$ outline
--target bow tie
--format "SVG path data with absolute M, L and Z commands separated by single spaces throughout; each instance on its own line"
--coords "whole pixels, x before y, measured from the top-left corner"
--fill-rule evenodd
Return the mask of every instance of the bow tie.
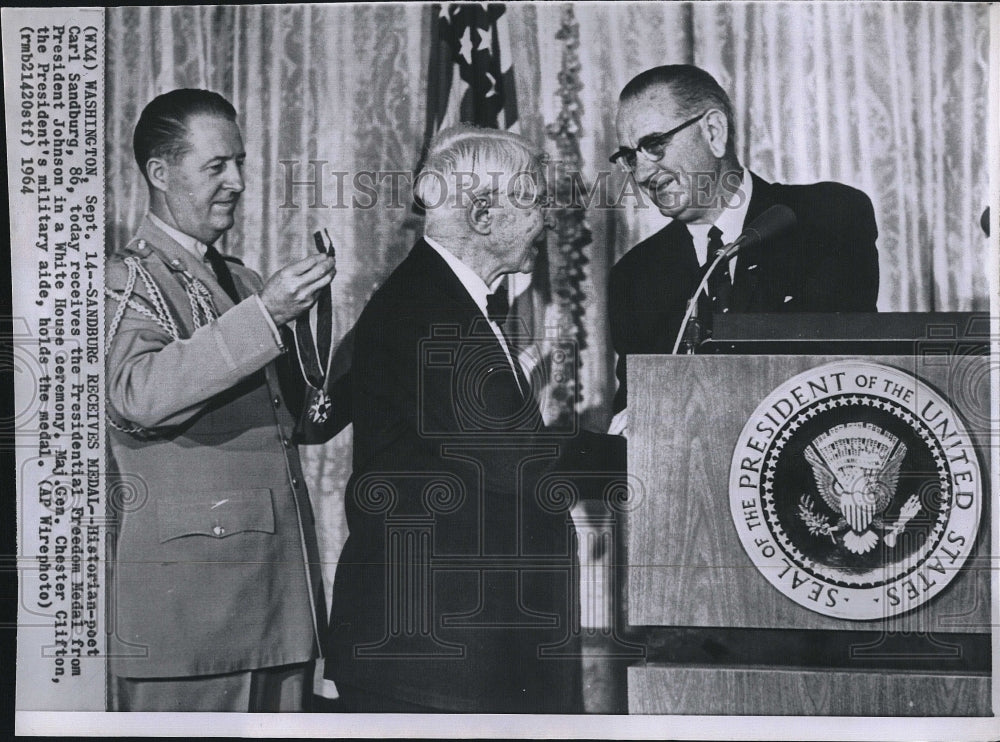
M 499 325 L 503 325 L 507 319 L 510 307 L 509 306 L 508 290 L 505 284 L 501 284 L 495 291 L 487 296 L 487 314 L 490 320 L 495 322 Z

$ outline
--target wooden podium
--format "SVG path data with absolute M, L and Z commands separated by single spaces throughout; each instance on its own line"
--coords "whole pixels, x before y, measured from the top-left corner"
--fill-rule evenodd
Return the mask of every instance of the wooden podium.
M 626 519 L 626 574 L 622 609 L 632 635 L 641 634 L 646 645 L 646 660 L 628 668 L 628 711 L 641 714 L 900 716 L 991 716 L 990 422 L 989 361 L 982 338 L 963 344 L 972 317 L 960 316 L 961 331 L 950 338 L 926 337 L 927 315 L 908 320 L 898 317 L 881 325 L 891 329 L 898 354 L 629 356 L 629 470 L 636 500 Z M 838 617 L 808 608 L 809 599 L 794 599 L 769 581 L 741 538 L 730 497 L 733 460 L 748 422 L 776 389 L 797 376 L 835 362 L 869 364 L 913 377 L 946 400 L 964 424 L 981 473 L 981 514 L 971 533 L 969 552 L 943 589 L 911 609 L 878 618 Z M 856 350 L 886 348 L 877 322 L 858 316 L 869 337 L 841 321 L 842 343 L 853 342 Z M 818 349 L 816 321 L 807 317 L 785 330 L 783 337 L 809 339 L 809 350 Z M 893 597 L 924 589 L 934 580 L 913 573 L 911 586 L 902 581 Z M 795 341 L 776 348 L 778 332 L 761 332 L 769 353 L 797 351 Z M 717 329 L 716 349 L 729 343 Z M 815 541 L 820 548 L 830 548 L 822 536 Z

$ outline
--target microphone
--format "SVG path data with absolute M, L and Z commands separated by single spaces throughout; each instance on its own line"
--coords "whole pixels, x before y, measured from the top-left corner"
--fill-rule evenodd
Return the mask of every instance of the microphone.
M 778 204 L 767 209 L 748 226 L 737 239 L 724 248 L 724 258 L 729 259 L 735 255 L 741 250 L 756 246 L 763 242 L 776 238 L 795 227 L 797 220 L 795 213 L 787 206 Z
M 795 214 L 788 206 L 778 204 L 767 209 L 746 228 L 737 239 L 718 252 L 690 299 L 671 353 L 676 355 L 683 339 L 687 344 L 687 352 L 692 353 L 701 340 L 702 329 L 697 317 L 697 298 L 720 263 L 734 256 L 740 251 L 773 239 L 794 228 L 797 222 Z

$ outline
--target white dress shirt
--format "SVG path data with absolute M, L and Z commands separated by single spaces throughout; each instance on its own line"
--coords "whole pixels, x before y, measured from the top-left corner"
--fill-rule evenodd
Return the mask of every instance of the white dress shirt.
M 752 180 L 748 171 L 745 167 L 742 172 L 742 182 L 738 193 L 733 195 L 714 224 L 691 223 L 687 225 L 693 241 L 697 257 L 700 265 L 704 266 L 709 259 L 708 252 L 708 232 L 713 225 L 721 231 L 722 244 L 726 245 L 736 240 L 742 232 L 752 194 Z M 739 258 L 738 254 L 730 259 L 730 278 L 735 274 L 736 263 Z

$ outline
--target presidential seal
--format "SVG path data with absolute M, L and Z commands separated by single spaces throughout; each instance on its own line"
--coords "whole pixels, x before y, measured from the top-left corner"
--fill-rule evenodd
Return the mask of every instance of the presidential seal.
M 935 597 L 958 573 L 975 543 L 982 506 L 982 473 L 973 445 L 960 417 L 943 396 L 911 374 L 889 366 L 862 361 L 836 361 L 799 374 L 778 387 L 756 408 L 740 435 L 732 460 L 729 492 L 733 520 L 745 551 L 763 576 L 787 597 L 808 609 L 837 618 L 863 620 L 884 618 L 908 611 Z

